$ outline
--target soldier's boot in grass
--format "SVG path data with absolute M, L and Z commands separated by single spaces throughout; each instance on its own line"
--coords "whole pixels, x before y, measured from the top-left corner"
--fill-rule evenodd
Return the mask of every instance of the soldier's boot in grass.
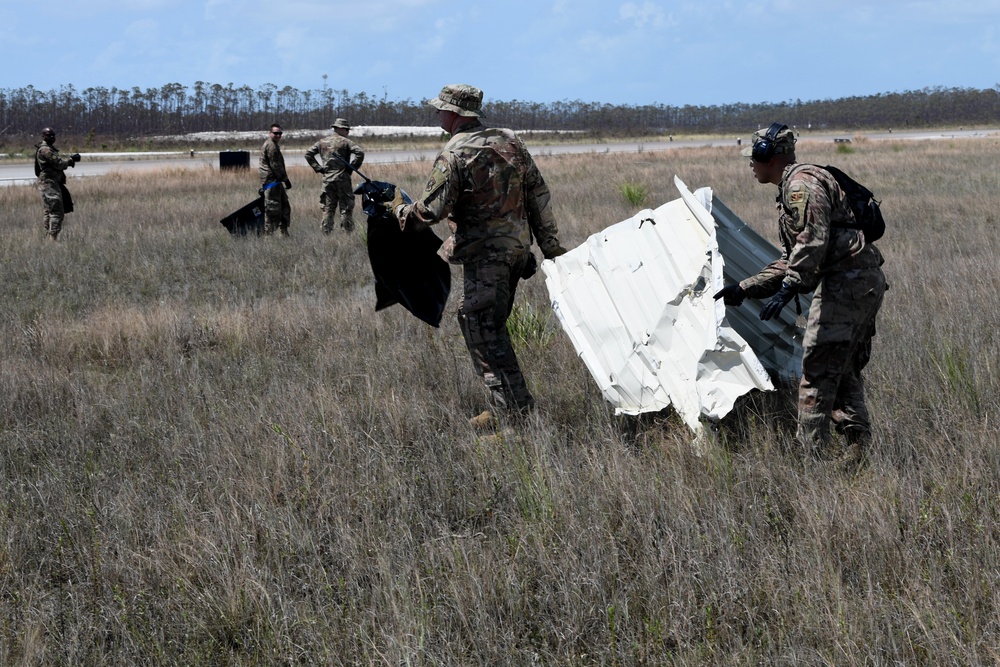
M 870 430 L 863 428 L 845 428 L 843 432 L 847 444 L 837 461 L 844 473 L 853 474 L 865 469 L 869 462 L 869 453 L 871 438 Z

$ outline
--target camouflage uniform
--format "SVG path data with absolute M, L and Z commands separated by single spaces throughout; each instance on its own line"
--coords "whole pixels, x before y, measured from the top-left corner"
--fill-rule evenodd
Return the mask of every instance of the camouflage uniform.
M 270 136 L 262 146 L 259 161 L 259 174 L 264 191 L 265 208 L 264 233 L 270 235 L 277 229 L 281 235 L 287 235 L 290 222 L 291 209 L 285 185 L 289 182 L 283 156 L 277 143 Z
M 320 200 L 324 215 L 322 223 L 322 231 L 328 234 L 333 231 L 336 214 L 340 213 L 340 226 L 347 231 L 352 231 L 354 227 L 353 214 L 355 199 L 351 181 L 351 172 L 347 165 L 356 170 L 362 165 L 365 153 L 356 143 L 338 133 L 317 142 L 306 151 L 304 160 L 318 173 L 323 174 L 323 190 Z M 344 127 L 335 123 L 334 127 Z
M 803 345 L 802 376 L 799 389 L 798 439 L 815 453 L 824 455 L 829 445 L 831 419 L 849 443 L 866 443 L 870 438 L 870 418 L 866 407 L 861 372 L 869 361 L 876 318 L 887 286 L 881 266 L 885 261 L 876 246 L 865 241 L 864 232 L 840 225 L 855 221 L 846 196 L 830 172 L 816 166 L 791 163 L 783 172 L 777 203 L 782 257 L 739 284 L 750 298 L 762 298 L 776 294 L 783 282 L 793 287 L 796 293 L 815 292 L 808 316 Z
M 55 240 L 61 231 L 64 215 L 72 210 L 71 200 L 66 202 L 63 193 L 69 194 L 65 187 L 67 181 L 65 173 L 66 169 L 74 166 L 75 162 L 72 157 L 60 157 L 58 149 L 43 142 L 36 146 L 35 164 L 38 176 L 37 187 L 41 195 L 44 209 L 43 222 L 47 235 L 51 240 Z
M 452 137 L 437 157 L 425 189 L 411 205 L 400 206 L 396 211 L 404 230 L 418 230 L 446 219 L 453 235 L 442 246 L 440 255 L 449 262 L 464 265 L 464 295 L 457 317 L 475 367 L 497 407 L 519 410 L 531 408 L 534 402 L 516 358 L 506 324 L 513 306 L 516 288 L 527 267 L 535 263 L 530 250 L 533 236 L 547 259 L 566 252 L 559 244 L 557 226 L 549 205 L 550 191 L 521 140 L 511 130 L 484 127 L 476 116 L 454 129 Z M 472 110 L 477 117 L 482 92 L 468 85 L 447 86 L 432 104 L 438 108 Z

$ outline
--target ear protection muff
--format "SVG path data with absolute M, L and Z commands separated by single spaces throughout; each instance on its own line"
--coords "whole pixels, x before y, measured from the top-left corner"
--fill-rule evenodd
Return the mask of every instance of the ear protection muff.
M 751 156 L 755 162 L 767 162 L 774 156 L 775 144 L 778 134 L 782 131 L 787 129 L 787 125 L 775 122 L 770 126 L 763 139 L 756 142 L 753 146 Z

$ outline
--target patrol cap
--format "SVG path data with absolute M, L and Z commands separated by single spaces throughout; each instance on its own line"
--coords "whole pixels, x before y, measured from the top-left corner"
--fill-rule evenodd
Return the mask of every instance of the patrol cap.
M 796 140 L 793 132 L 786 126 L 774 122 L 768 129 L 759 129 L 754 133 L 752 145 L 742 149 L 739 155 L 746 157 L 763 158 L 757 161 L 766 161 L 775 155 L 784 154 L 794 154 Z
M 443 87 L 437 98 L 429 100 L 429 104 L 437 109 L 451 111 L 465 117 L 480 117 L 482 104 L 483 94 L 482 90 L 468 84 L 451 84 Z
M 350 129 L 350 125 L 346 119 L 337 117 L 331 126 L 331 128 L 337 128 Z

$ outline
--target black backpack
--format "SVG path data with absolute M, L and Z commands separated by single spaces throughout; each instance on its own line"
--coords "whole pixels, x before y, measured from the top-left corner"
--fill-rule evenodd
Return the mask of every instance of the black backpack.
M 836 226 L 858 229 L 864 232 L 866 242 L 872 243 L 883 237 L 885 230 L 885 222 L 880 209 L 880 202 L 874 198 L 874 194 L 870 190 L 853 179 L 838 168 L 831 166 L 821 167 L 832 175 L 846 194 L 855 218 L 855 223 L 841 223 Z

